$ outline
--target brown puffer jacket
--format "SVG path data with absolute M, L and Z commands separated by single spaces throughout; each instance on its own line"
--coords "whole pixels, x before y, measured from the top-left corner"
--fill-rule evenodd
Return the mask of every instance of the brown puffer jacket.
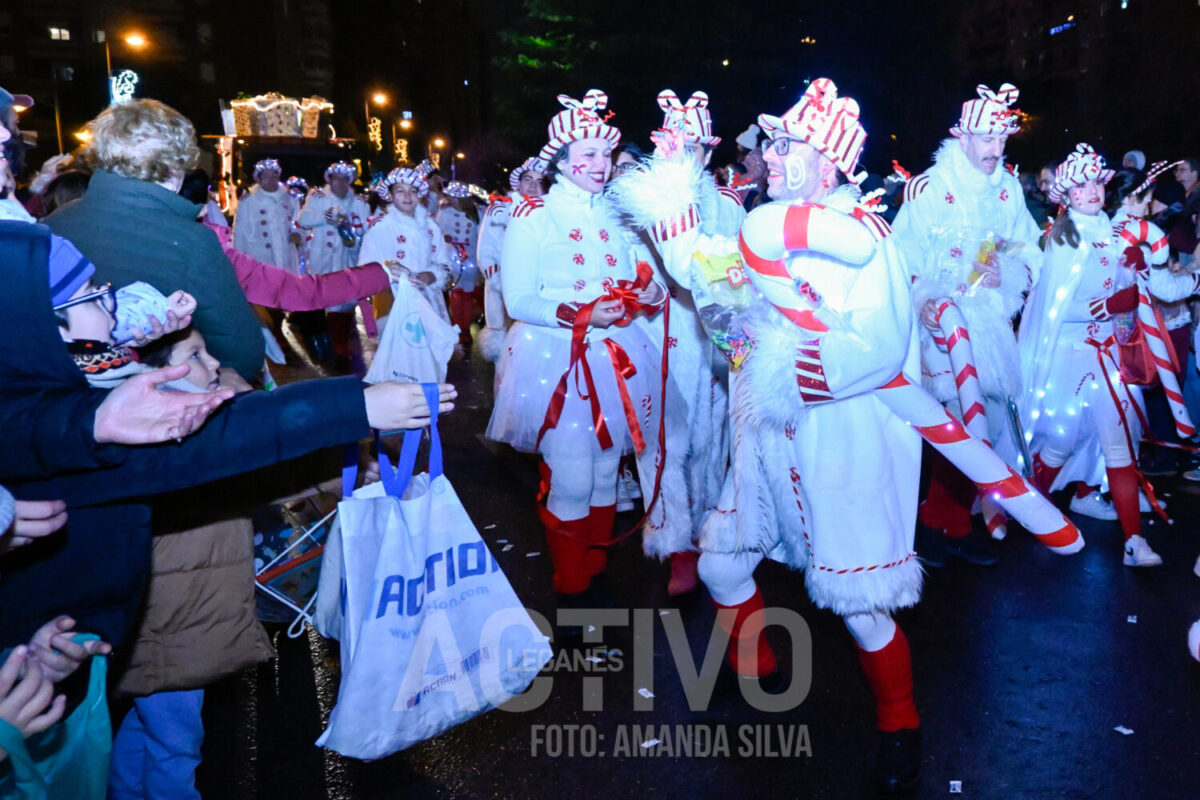
M 140 697 L 154 692 L 200 688 L 251 665 L 274 657 L 268 635 L 256 616 L 253 559 L 253 527 L 247 517 L 217 522 L 182 532 L 154 536 L 152 574 L 141 624 L 132 647 L 129 664 L 118 685 L 118 693 Z

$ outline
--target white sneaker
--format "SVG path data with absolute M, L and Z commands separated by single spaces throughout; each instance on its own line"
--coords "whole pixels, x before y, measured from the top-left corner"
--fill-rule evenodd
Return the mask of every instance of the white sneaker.
M 1100 491 L 1094 491 L 1082 498 L 1076 495 L 1072 497 L 1069 507 L 1070 511 L 1095 519 L 1109 521 L 1114 521 L 1118 518 L 1113 504 L 1103 499 Z
M 1133 535 L 1126 541 L 1123 561 L 1126 566 L 1135 567 L 1142 567 L 1157 566 L 1163 564 L 1160 556 L 1152 550 L 1147 541 L 1141 535 Z
M 1139 512 L 1145 514 L 1153 511 L 1148 499 L 1144 492 L 1139 491 Z M 1157 496 L 1156 498 L 1164 513 L 1167 509 L 1167 503 L 1161 496 Z
M 1200 620 L 1196 620 L 1192 625 L 1189 631 L 1188 640 L 1189 651 L 1192 657 L 1200 661 Z

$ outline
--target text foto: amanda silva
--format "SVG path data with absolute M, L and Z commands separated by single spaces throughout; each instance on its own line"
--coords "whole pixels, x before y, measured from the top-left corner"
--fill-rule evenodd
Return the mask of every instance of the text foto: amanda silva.
M 602 732 L 592 724 L 539 724 L 531 726 L 530 755 L 534 757 L 655 757 L 720 758 L 734 755 L 744 758 L 812 757 L 811 741 L 807 724 L 744 724 L 735 726 L 722 724 L 618 724 L 614 730 Z

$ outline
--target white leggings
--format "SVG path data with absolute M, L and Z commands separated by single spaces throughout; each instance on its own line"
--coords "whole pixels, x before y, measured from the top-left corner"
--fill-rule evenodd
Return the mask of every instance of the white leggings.
M 725 606 L 737 606 L 753 597 L 757 587 L 752 575 L 763 557 L 760 552 L 744 551 L 732 553 L 705 552 L 701 553 L 698 566 L 699 575 L 716 603 Z M 856 614 L 843 617 L 843 621 L 861 649 L 868 651 L 876 651 L 886 646 L 894 637 L 896 626 L 890 615 L 883 613 Z
M 1099 391 L 1091 391 L 1084 414 L 1067 415 L 1059 414 L 1043 426 L 1044 443 L 1040 452 L 1041 461 L 1050 467 L 1061 467 L 1076 448 L 1086 423 L 1093 427 L 1100 441 L 1102 453 L 1106 468 L 1117 468 L 1131 465 L 1133 461 L 1119 413 L 1106 386 L 1101 382 Z M 1125 390 L 1118 380 L 1115 387 L 1119 397 L 1125 397 Z
M 562 521 L 581 519 L 588 516 L 591 507 L 605 507 L 616 504 L 617 479 L 621 454 L 619 448 L 614 447 L 606 451 L 600 451 L 592 434 L 560 436 L 556 429 L 546 433 L 541 448 L 541 455 L 551 471 L 547 509 Z M 588 441 L 584 436 L 592 436 L 592 441 Z

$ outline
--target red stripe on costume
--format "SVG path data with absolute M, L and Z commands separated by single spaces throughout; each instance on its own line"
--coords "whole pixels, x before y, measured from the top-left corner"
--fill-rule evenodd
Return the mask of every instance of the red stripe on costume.
M 785 215 L 783 236 L 785 249 L 789 252 L 808 249 L 808 231 L 812 208 L 806 205 L 790 206 L 787 210 Z
M 763 258 L 754 253 L 745 242 L 743 235 L 739 231 L 739 246 L 746 263 L 749 268 L 766 276 L 779 277 L 791 280 L 791 276 L 783 259 L 779 259 L 772 261 Z
M 975 417 L 987 413 L 982 403 L 976 402 L 964 412 L 964 422 L 969 425 Z
M 967 364 L 959 374 L 955 378 L 956 385 L 959 389 L 968 380 L 973 377 L 978 378 L 976 368 L 971 364 Z

